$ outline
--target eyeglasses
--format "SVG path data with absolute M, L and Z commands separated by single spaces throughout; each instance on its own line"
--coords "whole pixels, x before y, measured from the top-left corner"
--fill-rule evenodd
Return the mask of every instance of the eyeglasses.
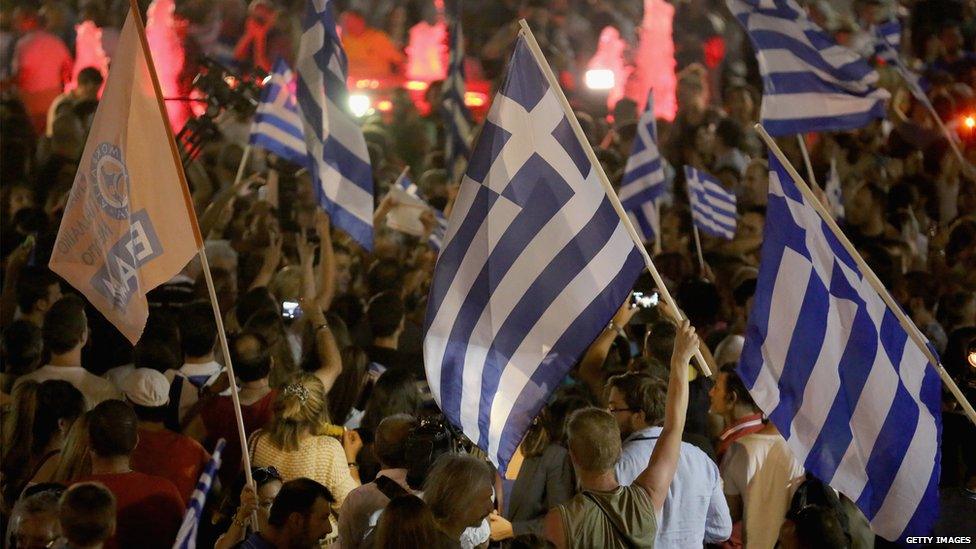
M 607 410 L 612 414 L 614 414 L 618 412 L 636 412 L 641 410 L 638 408 L 618 408 L 608 407 Z
M 279 471 L 273 466 L 267 466 L 269 467 L 255 468 L 252 469 L 252 477 L 256 484 L 263 484 L 275 480 L 281 481 L 282 477 Z

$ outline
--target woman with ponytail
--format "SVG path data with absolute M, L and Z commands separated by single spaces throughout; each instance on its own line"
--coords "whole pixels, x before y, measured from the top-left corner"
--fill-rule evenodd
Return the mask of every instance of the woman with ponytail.
M 278 393 L 274 408 L 274 418 L 268 428 L 257 432 L 251 437 L 250 448 L 253 467 L 274 466 L 280 473 L 285 482 L 302 477 L 310 478 L 326 486 L 336 499 L 335 509 L 340 507 L 348 493 L 360 485 L 356 458 L 363 443 L 355 431 L 343 431 L 330 425 L 325 387 L 320 379 L 313 374 L 303 373 Z M 342 444 L 336 439 L 337 435 L 342 437 Z

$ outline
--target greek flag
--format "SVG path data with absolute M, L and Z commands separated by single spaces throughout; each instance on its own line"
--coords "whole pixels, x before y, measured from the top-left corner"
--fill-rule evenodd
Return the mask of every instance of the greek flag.
M 429 246 L 433 249 L 439 251 L 442 247 L 444 236 L 447 230 L 447 219 L 441 211 L 429 206 L 429 202 L 428 205 L 437 222 L 436 226 L 428 239 Z M 405 168 L 398 178 L 395 183 L 405 192 L 427 203 L 427 199 L 423 197 L 415 183 L 413 183 L 407 172 L 409 171 Z
M 205 467 L 191 496 L 184 518 L 173 546 L 174 549 L 194 549 L 196 545 L 197 530 L 203 509 L 214 478 L 221 464 L 221 455 L 226 443 L 226 439 L 219 439 L 215 447 L 211 458 Z
M 732 192 L 726 190 L 713 176 L 693 168 L 686 166 L 684 168 L 693 221 L 699 230 L 716 237 L 728 239 L 734 238 L 737 224 L 736 197 Z
M 656 126 L 653 107 L 653 95 L 649 94 L 646 108 L 637 125 L 637 133 L 632 148 L 631 154 L 627 161 L 619 192 L 619 197 L 633 224 L 645 243 L 654 239 L 660 232 L 657 202 L 668 190 L 663 161 L 658 148 Z
M 880 59 L 887 63 L 894 63 L 899 57 L 899 53 L 901 46 L 902 27 L 899 19 L 892 19 L 876 26 L 874 30 L 876 39 L 875 50 L 875 55 Z
M 445 164 L 453 177 L 458 173 L 453 171 L 459 158 L 468 158 L 470 154 L 469 141 L 473 125 L 472 117 L 464 102 L 464 97 L 466 91 L 464 69 L 464 63 L 465 51 L 462 26 L 459 11 L 451 29 L 451 42 L 449 63 L 447 77 L 442 86 L 442 98 L 441 113 L 444 119 L 444 125 L 446 134 L 445 143 Z
M 761 114 L 762 124 L 772 136 L 779 136 L 810 132 L 847 130 L 863 127 L 873 119 L 885 117 L 885 100 L 889 98 L 888 92 L 877 87 L 878 73 L 854 51 L 838 45 L 830 36 L 808 19 L 803 9 L 793 0 L 726 0 L 729 8 L 745 29 L 755 47 L 764 86 Z
M 564 110 L 561 91 L 540 53 L 533 55 L 530 35 L 521 34 L 516 44 L 506 77 L 494 101 L 461 183 L 443 247 L 436 266 L 428 300 L 424 347 L 426 375 L 433 396 L 447 416 L 504 471 L 527 428 L 550 395 L 623 302 L 645 263 L 603 186 L 599 174 L 573 130 L 571 111 Z
M 301 120 L 298 110 L 293 73 L 284 60 L 280 57 L 276 62 L 269 78 L 262 91 L 262 95 L 251 128 L 249 144 L 263 148 L 287 160 L 303 166 L 308 165 L 308 158 Z
M 300 43 L 297 63 L 298 75 L 297 97 L 303 124 L 305 141 L 309 152 L 313 183 L 319 203 L 330 216 L 334 225 L 345 231 L 367 250 L 371 250 L 373 241 L 373 179 L 367 148 L 361 129 L 348 111 L 347 72 L 347 58 L 337 33 L 330 0 L 310 0 L 303 21 L 303 32 Z
M 887 53 L 879 55 L 885 62 L 893 66 L 905 83 L 908 89 L 917 100 L 927 107 L 930 112 L 935 112 L 923 88 L 923 80 L 922 76 L 908 68 L 902 59 L 898 51 L 898 44 L 900 44 L 900 29 L 899 27 L 898 42 L 891 42 L 891 37 L 880 32 L 881 27 L 878 27 L 877 40 L 877 48 L 882 49 Z
M 844 219 L 845 215 L 841 182 L 836 165 L 836 159 L 832 157 L 830 160 L 830 169 L 824 189 L 829 206 L 830 213 L 836 221 Z
M 911 339 L 839 241 L 803 195 L 774 155 L 770 155 L 769 198 L 757 287 L 738 370 L 758 405 L 773 421 L 797 457 L 809 471 L 852 499 L 869 519 L 874 532 L 891 541 L 931 533 L 937 515 L 941 420 L 940 404 L 941 382 L 934 368 L 928 367 L 926 355 Z

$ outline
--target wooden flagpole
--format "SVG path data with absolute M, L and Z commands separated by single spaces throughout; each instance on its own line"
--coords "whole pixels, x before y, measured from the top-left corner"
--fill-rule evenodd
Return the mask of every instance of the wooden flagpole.
M 692 225 L 698 260 L 700 265 L 700 269 L 703 274 L 705 273 L 705 263 L 703 257 L 702 246 L 700 240 L 700 235 L 699 230 L 697 226 L 693 221 Z
M 809 180 L 812 184 L 819 187 L 815 177 L 808 149 L 806 143 L 806 141 L 802 134 L 796 134 L 796 136 L 801 152 Z
M 815 210 L 855 261 L 861 273 L 880 296 L 912 340 L 926 357 L 945 385 L 957 400 L 967 416 L 976 426 L 976 412 L 936 357 L 927 346 L 925 338 L 892 297 L 873 271 L 864 260 L 836 223 L 833 218 L 778 147 L 773 139 L 760 124 L 755 124 L 755 128 L 772 153 L 777 157 L 793 179 L 804 198 Z
M 240 439 L 246 484 L 255 488 L 251 473 L 251 466 L 238 391 L 228 343 L 205 250 L 204 244 L 197 221 L 195 212 L 174 135 L 163 100 L 157 74 L 155 69 L 139 7 L 136 0 L 130 0 L 130 15 L 134 18 L 144 53 L 146 62 L 169 141 L 172 156 L 180 181 L 189 220 L 191 224 L 198 249 L 218 331 L 218 336 L 226 363 L 236 421 Z M 252 527 L 257 527 L 256 515 L 252 515 Z M 243 162 L 238 171 L 238 178 L 243 172 Z
M 521 31 L 532 54 L 542 70 L 567 115 L 567 119 L 577 138 L 594 168 L 614 208 L 639 252 L 643 256 L 646 266 L 665 301 L 682 319 L 686 318 L 673 298 L 654 264 L 622 205 L 611 183 L 583 131 L 569 103 L 526 21 L 520 20 Z M 696 349 L 695 356 L 701 370 L 706 376 L 711 377 L 712 373 L 700 349 Z

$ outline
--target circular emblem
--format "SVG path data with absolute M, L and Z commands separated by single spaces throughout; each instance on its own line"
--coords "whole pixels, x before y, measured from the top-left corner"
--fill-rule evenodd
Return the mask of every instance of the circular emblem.
M 106 214 L 117 219 L 124 219 L 128 218 L 129 202 L 129 176 L 119 147 L 110 143 L 101 143 L 96 147 L 91 159 L 91 178 L 95 183 L 92 187 L 101 207 Z

